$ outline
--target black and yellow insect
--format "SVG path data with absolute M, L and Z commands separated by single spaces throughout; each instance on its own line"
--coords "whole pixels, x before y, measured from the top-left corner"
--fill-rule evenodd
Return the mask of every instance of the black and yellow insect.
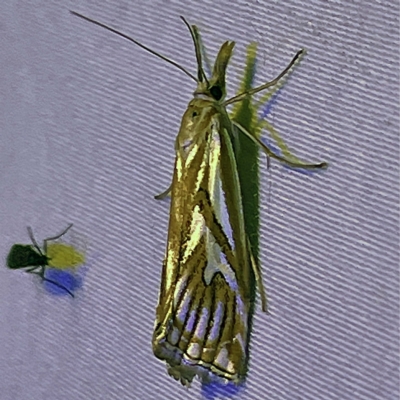
M 73 224 L 71 224 L 59 234 L 44 240 L 42 249 L 38 244 L 34 237 L 31 227 L 27 228 L 29 236 L 32 242 L 32 245 L 24 244 L 14 244 L 11 248 L 6 261 L 7 267 L 12 270 L 23 269 L 28 273 L 34 274 L 40 277 L 42 281 L 48 282 L 66 291 L 72 298 L 74 295 L 68 288 L 56 281 L 45 276 L 47 267 L 60 269 L 73 268 L 78 265 L 83 264 L 84 260 L 84 256 L 71 245 L 63 243 L 48 243 L 59 239 L 67 233 Z

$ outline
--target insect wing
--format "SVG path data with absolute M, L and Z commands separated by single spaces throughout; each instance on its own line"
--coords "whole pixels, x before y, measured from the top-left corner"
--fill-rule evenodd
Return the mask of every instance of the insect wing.
M 153 344 L 153 350 L 156 356 L 166 361 L 169 366 L 169 373 L 184 384 L 190 383 L 195 375 L 199 375 L 204 381 L 213 380 L 215 375 L 238 383 L 246 372 L 248 353 L 247 333 L 249 304 L 246 298 L 247 288 L 242 282 L 249 267 L 243 219 L 235 161 L 229 135 L 221 125 L 226 124 L 225 117 L 210 101 L 193 99 L 184 115 L 176 146 L 177 152 L 171 198 L 171 208 L 167 250 L 163 271 Z
M 54 267 L 58 269 L 62 269 L 73 268 L 78 266 L 84 264 L 85 260 L 85 256 L 77 250 L 71 245 L 63 243 L 53 243 L 48 245 L 47 250 L 47 254 L 49 261 L 49 266 Z

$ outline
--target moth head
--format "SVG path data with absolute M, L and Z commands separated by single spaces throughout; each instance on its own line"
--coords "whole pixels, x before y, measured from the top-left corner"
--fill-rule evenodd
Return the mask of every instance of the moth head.
M 223 100 L 226 95 L 226 78 L 225 80 L 227 66 L 231 57 L 235 43 L 231 41 L 226 41 L 221 47 L 216 58 L 211 78 L 207 79 L 201 64 L 199 64 L 199 71 L 198 75 L 199 79 L 197 88 L 194 95 L 202 95 L 208 97 L 210 97 L 218 102 Z
M 225 81 L 226 69 L 232 54 L 235 42 L 231 41 L 227 41 L 222 44 L 215 61 L 211 78 L 208 79 L 204 71 L 202 60 L 203 48 L 200 35 L 198 29 L 195 25 L 189 25 L 184 18 L 182 18 L 189 30 L 193 39 L 195 49 L 198 68 L 197 75 L 197 87 L 194 93 L 194 95 L 207 97 L 219 102 L 223 100 L 226 95 L 226 85 Z
M 218 54 L 214 65 L 212 77 L 209 81 L 209 85 L 208 89 L 209 93 L 215 100 L 219 101 L 223 99 L 226 95 L 226 80 L 225 82 L 226 69 L 233 51 L 234 46 L 235 42 L 226 41 L 221 47 Z

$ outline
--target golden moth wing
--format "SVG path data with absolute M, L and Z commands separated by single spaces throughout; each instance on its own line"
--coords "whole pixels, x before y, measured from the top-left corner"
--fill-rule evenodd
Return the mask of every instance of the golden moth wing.
M 171 211 L 166 259 L 164 264 L 156 324 L 153 340 L 154 354 L 168 363 L 170 374 L 185 384 L 190 383 L 196 374 L 204 380 L 211 380 L 215 375 L 238 383 L 245 376 L 248 356 L 248 333 L 249 303 L 245 285 L 239 281 L 241 269 L 250 267 L 241 211 L 240 193 L 233 194 L 225 187 L 234 184 L 233 190 L 239 187 L 233 150 L 228 148 L 230 139 L 221 126 L 221 114 L 210 102 L 195 99 L 190 104 L 183 118 L 177 141 L 177 152 L 171 198 Z M 228 157 L 221 155 L 221 149 L 233 152 Z M 226 176 L 221 167 L 235 170 Z

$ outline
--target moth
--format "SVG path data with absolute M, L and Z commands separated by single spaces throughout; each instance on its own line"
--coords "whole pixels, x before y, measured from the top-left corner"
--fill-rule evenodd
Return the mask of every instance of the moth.
M 248 369 L 250 330 L 256 287 L 260 294 L 262 309 L 266 311 L 267 303 L 259 265 L 253 252 L 246 232 L 242 201 L 243 195 L 237 167 L 237 135 L 245 135 L 255 143 L 270 157 L 280 161 L 291 167 L 317 169 L 326 167 L 327 163 L 311 164 L 297 163 L 275 154 L 258 138 L 229 117 L 226 107 L 244 100 L 257 93 L 274 86 L 289 72 L 304 51 L 300 50 L 282 72 L 271 81 L 226 100 L 225 74 L 235 43 L 229 40 L 222 44 L 215 60 L 212 74 L 208 77 L 204 71 L 199 30 L 181 17 L 188 29 L 193 40 L 197 64 L 196 77 L 176 63 L 150 49 L 128 36 L 119 32 L 108 26 L 72 11 L 75 15 L 109 30 L 127 39 L 178 68 L 195 81 L 197 86 L 182 118 L 181 124 L 175 143 L 175 161 L 172 185 L 156 198 L 162 198 L 171 193 L 170 215 L 166 253 L 163 265 L 152 347 L 156 357 L 166 362 L 169 374 L 184 385 L 189 385 L 196 375 L 204 382 L 217 381 L 239 384 L 244 381 Z
M 25 272 L 38 275 L 42 281 L 47 282 L 60 288 L 74 298 L 74 294 L 68 288 L 55 280 L 46 277 L 46 273 L 47 267 L 62 269 L 70 268 L 84 263 L 84 256 L 71 246 L 64 243 L 48 243 L 59 239 L 67 233 L 72 226 L 71 223 L 66 229 L 56 236 L 44 239 L 42 249 L 35 239 L 31 227 L 26 228 L 33 245 L 19 244 L 14 244 L 11 248 L 7 257 L 6 263 L 7 267 L 14 270 L 19 269 L 25 269 Z

